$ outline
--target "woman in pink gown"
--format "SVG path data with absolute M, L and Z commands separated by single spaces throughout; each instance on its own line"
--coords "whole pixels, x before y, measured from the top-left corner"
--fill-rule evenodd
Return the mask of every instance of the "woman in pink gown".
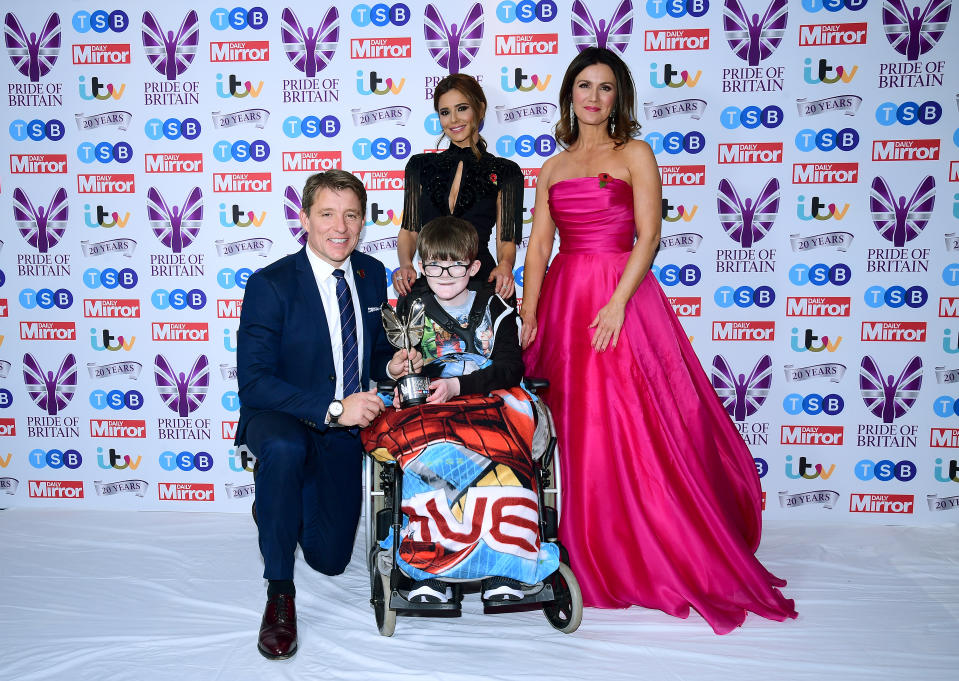
M 539 175 L 533 226 L 525 264 L 522 311 L 526 373 L 551 380 L 545 397 L 556 419 L 563 475 L 564 501 L 559 533 L 581 586 L 586 606 L 617 608 L 640 605 L 685 618 L 693 606 L 717 633 L 726 633 L 743 623 L 748 610 L 775 621 L 797 616 L 792 602 L 777 589 L 786 583 L 768 572 L 755 557 L 761 534 L 761 488 L 752 457 L 714 391 L 657 280 L 648 271 L 658 245 L 662 186 L 650 146 L 632 139 L 639 129 L 633 118 L 634 89 L 627 66 L 612 51 L 590 47 L 574 59 L 565 76 L 560 93 L 561 118 L 555 136 L 568 150 L 548 160 Z M 557 228 L 561 248 L 545 274 Z

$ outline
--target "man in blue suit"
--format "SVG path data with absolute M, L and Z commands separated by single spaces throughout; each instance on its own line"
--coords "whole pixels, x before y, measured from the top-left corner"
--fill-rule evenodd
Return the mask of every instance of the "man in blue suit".
M 385 338 L 379 309 L 386 296 L 384 266 L 372 257 L 355 251 L 365 220 L 366 190 L 352 173 L 333 170 L 311 176 L 303 189 L 300 221 L 308 234 L 307 245 L 248 277 L 238 333 L 238 379 L 241 408 L 236 444 L 246 444 L 256 457 L 256 515 L 268 589 L 257 649 L 268 659 L 286 659 L 297 652 L 297 640 L 293 576 L 294 553 L 298 542 L 310 567 L 327 575 L 342 574 L 350 560 L 361 503 L 361 445 L 357 430 L 368 425 L 385 407 L 375 392 L 362 390 L 373 380 L 406 374 L 406 350 L 394 351 Z M 422 363 L 419 353 L 414 353 L 414 369 Z

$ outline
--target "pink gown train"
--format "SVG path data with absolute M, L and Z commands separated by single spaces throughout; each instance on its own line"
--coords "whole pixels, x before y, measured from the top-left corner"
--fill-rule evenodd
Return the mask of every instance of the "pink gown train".
M 635 604 L 685 618 L 693 606 L 717 633 L 726 633 L 743 623 L 747 610 L 778 621 L 797 616 L 793 603 L 777 589 L 786 583 L 766 570 L 754 555 L 761 535 L 761 488 L 752 457 L 717 396 L 655 276 L 648 273 L 629 302 L 617 348 L 598 353 L 590 348 L 591 330 L 586 329 L 598 310 L 608 301 L 623 272 L 635 238 L 632 187 L 622 180 L 611 179 L 601 188 L 598 177 L 558 181 L 549 189 L 550 213 L 560 233 L 560 249 L 545 278 L 538 307 L 538 336 L 524 355 L 528 375 L 542 376 L 552 383 L 544 396 L 556 419 L 563 476 L 564 500 L 559 535 L 567 549 L 587 606 L 621 609 Z

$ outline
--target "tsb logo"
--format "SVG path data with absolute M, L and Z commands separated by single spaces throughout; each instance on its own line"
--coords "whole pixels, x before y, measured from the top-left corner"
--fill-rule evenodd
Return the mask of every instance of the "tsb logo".
M 537 20 L 544 22 L 549 22 L 556 18 L 558 11 L 557 4 L 552 0 L 521 0 L 517 2 L 509 0 L 498 3 L 496 10 L 497 18 L 503 23 L 510 23 L 517 21 L 528 23 Z
M 823 396 L 815 393 L 804 396 L 795 393 L 785 396 L 783 403 L 784 411 L 792 416 L 801 413 L 812 415 L 817 415 L 821 413 L 832 416 L 836 415 L 842 412 L 844 408 L 844 399 L 839 395 L 834 393 Z
M 35 449 L 29 453 L 28 458 L 31 464 L 34 468 L 41 469 L 47 467 L 54 469 L 59 469 L 65 467 L 71 470 L 79 468 L 82 464 L 82 456 L 76 449 L 70 449 L 63 451 L 56 449 L 47 450 Z
M 78 33 L 86 33 L 92 31 L 99 33 L 110 31 L 121 33 L 129 27 L 129 19 L 127 14 L 121 10 L 116 10 L 109 12 L 98 10 L 91 12 L 80 10 L 73 15 L 72 22 L 74 30 Z
M 40 141 L 47 139 L 54 141 L 58 141 L 63 138 L 65 131 L 65 127 L 60 120 L 54 119 L 46 121 L 35 119 L 28 122 L 21 119 L 17 119 L 12 122 L 9 127 L 9 133 L 12 138 L 17 141 L 23 141 L 29 138 L 34 141 Z
M 175 140 L 181 137 L 188 140 L 192 140 L 197 138 L 201 132 L 201 124 L 194 118 L 189 118 L 182 120 L 175 118 L 170 118 L 163 121 L 155 118 L 147 121 L 145 125 L 145 132 L 148 138 L 152 140 L 158 140 L 165 137 L 166 139 Z
M 654 275 L 661 284 L 665 286 L 674 286 L 678 284 L 682 284 L 686 286 L 692 286 L 697 284 L 701 278 L 701 270 L 696 265 L 688 264 L 681 266 L 671 264 L 660 267 L 655 265 L 651 267 Z
M 748 286 L 743 286 L 733 289 L 727 285 L 717 289 L 714 295 L 714 300 L 719 307 L 727 308 L 733 305 L 744 308 L 754 305 L 761 308 L 771 307 L 776 298 L 774 290 L 767 286 L 761 286 L 755 289 Z
M 784 116 L 783 110 L 779 106 L 771 105 L 761 109 L 757 106 L 748 106 L 742 109 L 734 106 L 726 107 L 720 114 L 720 121 L 725 129 L 735 129 L 741 126 L 751 130 L 757 128 L 761 125 L 766 128 L 775 128 L 782 124 Z
M 89 268 L 83 272 L 83 280 L 85 285 L 91 289 L 96 289 L 102 287 L 109 289 L 113 289 L 119 287 L 126 289 L 131 289 L 135 287 L 138 280 L 138 276 L 134 270 L 127 268 L 119 270 L 109 268 L 102 270 L 94 268 Z
M 921 286 L 913 286 L 907 289 L 901 286 L 894 286 L 887 288 L 876 285 L 868 288 L 864 295 L 865 303 L 872 308 L 878 308 L 885 305 L 894 308 L 898 308 L 904 305 L 916 309 L 924 306 L 928 300 L 928 294 L 925 288 Z
M 220 141 L 213 146 L 213 155 L 220 162 L 236 161 L 243 162 L 250 160 L 257 162 L 264 162 L 270 155 L 270 148 L 267 142 L 263 140 L 255 140 L 251 142 L 244 140 L 238 140 L 234 142 Z
M 138 410 L 143 406 L 143 396 L 139 391 L 133 390 L 125 392 L 120 390 L 112 390 L 109 393 L 103 390 L 96 390 L 90 394 L 90 404 L 96 409 L 100 410 L 107 409 L 119 410 L 123 409 Z
M 328 115 L 321 119 L 314 116 L 309 116 L 302 119 L 295 116 L 287 117 L 284 121 L 282 127 L 284 133 L 287 137 L 294 138 L 299 137 L 301 134 L 309 138 L 314 138 L 321 134 L 325 137 L 334 137 L 340 131 L 341 125 L 337 117 Z
M 670 154 L 678 154 L 684 152 L 692 154 L 699 154 L 705 148 L 705 137 L 700 131 L 692 131 L 685 134 L 676 131 L 664 134 L 656 132 L 647 134 L 643 139 L 652 147 L 653 153 L 658 154 L 664 151 Z
M 365 160 L 371 157 L 381 160 L 389 158 L 404 159 L 410 154 L 411 144 L 406 138 L 400 137 L 395 139 L 378 138 L 371 140 L 364 138 L 360 138 L 355 141 L 352 148 L 353 154 L 357 159 Z
M 863 459 L 856 464 L 855 471 L 856 477 L 864 481 L 875 479 L 882 481 L 889 481 L 894 479 L 904 482 L 910 481 L 916 476 L 917 470 L 913 462 L 906 460 L 895 462 L 884 460 L 877 462 L 867 459 Z
M 912 125 L 918 122 L 925 125 L 931 125 L 936 123 L 940 120 L 942 113 L 942 108 L 939 103 L 931 100 L 920 104 L 908 101 L 898 105 L 891 102 L 882 103 L 876 109 L 876 119 L 879 124 L 889 126 L 898 123 L 905 125 Z
M 535 138 L 529 135 L 523 135 L 517 138 L 508 135 L 498 138 L 496 145 L 498 156 L 509 157 L 516 155 L 526 158 L 535 154 L 545 158 L 551 156 L 556 150 L 556 140 L 548 133 Z
M 54 307 L 61 309 L 68 309 L 72 306 L 73 300 L 73 295 L 68 289 L 58 289 L 56 292 L 49 289 L 41 289 L 37 291 L 30 289 L 22 289 L 19 295 L 19 301 L 21 306 L 25 309 L 33 309 L 37 307 L 44 309 L 50 309 Z
M 101 142 L 95 145 L 89 142 L 84 142 L 79 145 L 77 149 L 77 154 L 78 158 L 81 162 L 89 164 L 94 162 L 107 163 L 115 162 L 122 163 L 128 163 L 132 158 L 133 153 L 132 146 L 125 142 L 119 142 L 114 145 L 108 142 Z
M 183 451 L 176 453 L 169 451 L 165 451 L 159 457 L 160 466 L 167 471 L 172 471 L 178 469 L 184 471 L 198 470 L 202 472 L 209 471 L 213 466 L 213 457 L 207 452 L 200 452 L 194 453 L 187 451 Z
M 859 134 L 854 128 L 845 128 L 837 132 L 829 127 L 818 131 L 810 129 L 804 129 L 798 132 L 795 138 L 796 148 L 804 152 L 809 152 L 817 149 L 821 151 L 830 151 L 837 148 L 841 151 L 849 151 L 857 147 L 859 142 Z
M 791 267 L 788 275 L 791 283 L 797 286 L 811 284 L 818 286 L 829 284 L 840 286 L 849 282 L 851 278 L 851 268 L 842 262 L 831 266 L 819 263 L 811 266 L 803 264 L 798 264 Z
M 709 8 L 709 4 L 708 0 L 647 0 L 646 5 L 646 10 L 648 15 L 653 18 L 661 18 L 667 15 L 674 18 L 679 18 L 688 15 L 694 18 L 698 18 L 706 14 Z
M 216 30 L 225 30 L 229 28 L 240 30 L 248 27 L 254 30 L 260 30 L 268 24 L 269 17 L 265 9 L 259 6 L 248 9 L 241 7 L 235 7 L 229 10 L 222 8 L 217 8 L 212 11 L 210 17 L 211 26 Z
M 351 13 L 351 19 L 355 26 L 364 27 L 371 24 L 380 27 L 390 24 L 397 26 L 402 26 L 408 23 L 411 15 L 409 7 L 401 2 L 390 5 L 379 3 L 372 6 L 365 4 L 355 5 Z

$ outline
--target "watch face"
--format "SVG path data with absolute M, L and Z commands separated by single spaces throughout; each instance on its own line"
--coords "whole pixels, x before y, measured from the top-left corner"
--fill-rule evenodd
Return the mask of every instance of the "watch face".
M 329 407 L 329 412 L 332 417 L 339 417 L 343 412 L 343 404 L 339 401 L 333 401 Z

